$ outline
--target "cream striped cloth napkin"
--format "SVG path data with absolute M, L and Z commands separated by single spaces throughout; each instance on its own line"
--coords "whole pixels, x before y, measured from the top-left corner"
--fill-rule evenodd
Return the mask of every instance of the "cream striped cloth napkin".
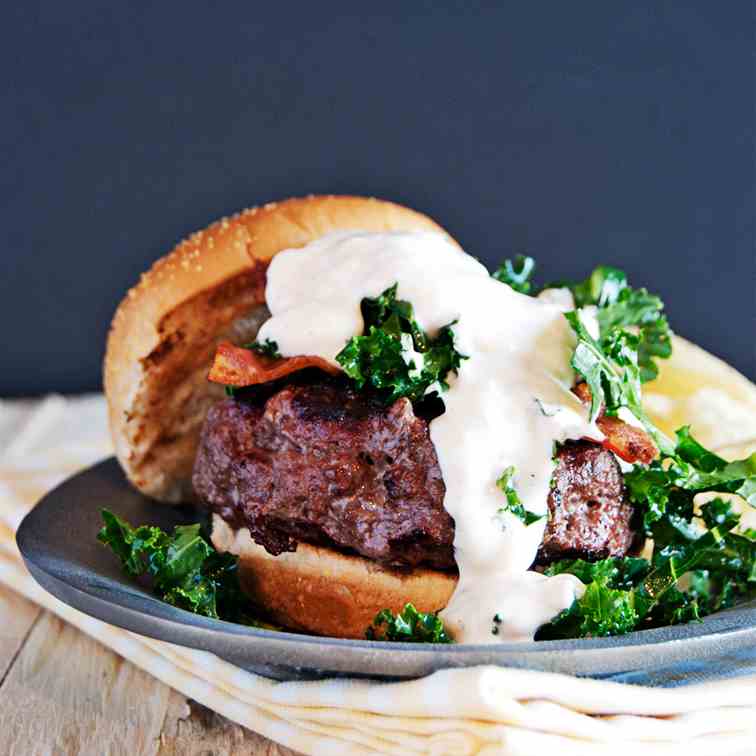
M 146 638 L 102 623 L 62 604 L 38 587 L 22 565 L 13 534 L 21 519 L 43 493 L 74 472 L 111 453 L 102 396 L 67 399 L 55 396 L 36 402 L 0 401 L 0 581 L 65 619 L 170 686 L 240 724 L 305 754 L 510 754 L 514 756 L 553 753 L 563 756 L 677 756 L 756 756 L 756 675 L 673 688 L 651 688 L 523 670 L 493 667 L 447 670 L 417 681 L 393 683 L 347 680 L 277 683 L 244 671 L 209 654 Z M 718 361 L 683 341 L 678 343 L 677 356 L 650 393 L 649 405 L 664 426 L 678 425 L 682 415 L 693 421 L 695 431 L 704 442 L 736 455 L 755 445 L 756 429 L 756 388 Z M 704 398 L 706 411 L 691 412 Z M 738 421 L 727 430 L 722 421 L 729 418 Z

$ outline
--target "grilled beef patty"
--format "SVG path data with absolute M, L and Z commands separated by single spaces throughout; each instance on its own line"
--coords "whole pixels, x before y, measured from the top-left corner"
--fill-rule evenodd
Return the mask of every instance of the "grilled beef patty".
M 445 488 L 426 420 L 416 416 L 408 399 L 400 399 L 388 407 L 336 380 L 326 379 L 304 384 L 293 382 L 256 401 L 229 398 L 212 407 L 205 422 L 193 476 L 197 496 L 235 528 L 248 527 L 254 540 L 274 555 L 295 550 L 299 541 L 334 547 L 388 565 L 454 569 L 454 522 L 443 507 Z M 560 448 L 549 503 L 550 517 L 537 561 L 544 563 L 566 556 L 593 558 L 625 555 L 633 543 L 632 508 L 625 497 L 621 473 L 612 453 L 591 442 L 572 442 Z

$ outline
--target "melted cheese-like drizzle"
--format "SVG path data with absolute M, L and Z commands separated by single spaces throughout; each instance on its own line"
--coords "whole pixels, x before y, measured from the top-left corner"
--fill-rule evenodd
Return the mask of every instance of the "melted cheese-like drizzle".
M 257 338 L 275 340 L 283 356 L 316 355 L 332 362 L 350 338 L 364 332 L 360 306 L 363 297 L 375 297 L 397 282 L 399 298 L 412 302 L 419 325 L 432 334 L 452 320 L 457 349 L 466 356 L 457 376 L 448 375 L 449 390 L 442 394 L 446 412 L 431 422 L 430 429 L 446 488 L 444 506 L 455 521 L 455 555 L 460 575 L 458 586 L 441 618 L 456 641 L 475 643 L 531 639 L 538 627 L 569 606 L 582 589 L 582 583 L 569 574 L 549 577 L 529 570 L 544 534 L 546 517 L 528 526 L 503 509 L 507 500 L 495 482 L 508 465 L 516 468 L 514 485 L 527 511 L 546 516 L 555 442 L 586 437 L 601 440 L 603 434 L 587 420 L 587 412 L 570 390 L 575 377 L 569 363 L 576 339 L 563 315 L 565 304 L 530 298 L 491 278 L 484 266 L 436 233 L 339 233 L 326 236 L 300 249 L 281 252 L 269 264 L 266 298 L 272 316 L 261 328 Z

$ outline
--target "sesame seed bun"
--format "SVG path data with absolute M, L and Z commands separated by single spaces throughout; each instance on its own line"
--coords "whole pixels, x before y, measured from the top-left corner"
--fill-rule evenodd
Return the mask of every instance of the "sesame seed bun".
M 247 529 L 233 530 L 219 515 L 213 514 L 212 539 L 216 550 L 237 554 L 240 583 L 245 593 L 272 621 L 286 628 L 320 635 L 343 638 L 364 638 L 367 629 L 381 610 L 388 608 L 397 614 L 409 602 L 422 612 L 437 612 L 447 605 L 458 580 L 457 575 L 427 568 L 399 570 L 384 567 L 366 558 L 300 542 L 296 551 L 273 556 L 252 540 Z
M 271 258 L 281 250 L 301 247 L 331 232 L 343 230 L 387 231 L 392 230 L 422 230 L 446 233 L 428 217 L 399 205 L 374 199 L 343 196 L 312 196 L 251 208 L 192 235 L 154 265 L 127 294 L 115 314 L 108 338 L 104 369 L 104 383 L 115 454 L 129 479 L 142 493 L 169 503 L 192 499 L 191 474 L 201 427 L 210 405 L 223 395 L 223 388 L 206 380 L 216 345 L 223 339 L 240 345 L 253 340 L 261 323 L 266 319 L 265 296 L 266 269 Z

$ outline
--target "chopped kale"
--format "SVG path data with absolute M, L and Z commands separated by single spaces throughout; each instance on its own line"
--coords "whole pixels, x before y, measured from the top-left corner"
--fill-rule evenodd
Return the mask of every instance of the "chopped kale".
M 666 317 L 662 313 L 663 303 L 657 296 L 649 294 L 645 288 L 635 289 L 628 286 L 626 276 L 621 270 L 608 266 L 598 266 L 585 281 L 574 284 L 565 284 L 572 292 L 576 307 L 580 308 L 592 305 L 597 307 L 597 316 L 600 332 L 600 344 L 605 351 L 617 337 L 618 332 L 630 327 L 637 339 L 632 348 L 637 354 L 636 361 L 641 382 L 647 382 L 658 376 L 657 358 L 668 358 L 671 354 L 671 333 Z
M 535 269 L 535 262 L 533 258 L 519 254 L 514 261 L 508 259 L 503 262 L 492 275 L 497 280 L 508 285 L 514 290 L 523 294 L 530 294 L 532 285 L 531 278 Z
M 641 370 L 638 363 L 641 336 L 620 327 L 613 327 L 598 342 L 589 332 L 577 310 L 564 315 L 578 338 L 571 363 L 575 371 L 584 378 L 591 390 L 591 420 L 595 420 L 602 408 L 606 414 L 616 416 L 621 408 L 626 407 L 641 422 L 660 450 L 668 452 L 673 449 L 672 443 L 647 417 L 641 401 Z
M 564 559 L 551 564 L 545 571 L 548 576 L 565 573 L 574 575 L 586 584 L 596 581 L 605 582 L 610 588 L 628 590 L 635 586 L 648 572 L 650 568 L 648 560 L 638 557 L 627 557 L 623 558 L 612 558 L 591 562 L 580 559 Z
M 452 639 L 447 634 L 440 619 L 436 613 L 428 613 L 420 612 L 409 602 L 396 616 L 388 609 L 382 610 L 375 618 L 372 625 L 366 630 L 366 638 L 370 640 L 378 640 L 417 643 L 451 643 Z
M 624 272 L 611 266 L 599 266 L 584 280 L 576 283 L 561 281 L 549 284 L 546 288 L 569 288 L 577 309 L 565 315 L 577 336 L 577 343 L 572 362 L 573 368 L 584 377 L 592 392 L 591 418 L 595 419 L 602 405 L 608 415 L 615 415 L 620 407 L 628 407 L 644 425 L 659 446 L 670 448 L 667 440 L 651 425 L 641 407 L 640 386 L 658 376 L 657 360 L 671 356 L 671 330 L 664 314 L 662 301 L 643 288 L 634 289 L 629 286 Z M 493 277 L 508 284 L 521 293 L 531 293 L 531 278 L 535 265 L 533 258 L 518 256 L 515 261 L 507 260 L 494 272 Z M 592 336 L 581 318 L 579 310 L 588 306 L 595 307 L 599 334 L 597 339 Z
M 416 403 L 428 395 L 440 393 L 448 388 L 446 378 L 450 371 L 457 372 L 465 356 L 456 351 L 452 323 L 442 327 L 434 339 L 425 333 L 414 318 L 413 308 L 410 303 L 396 298 L 397 288 L 396 283 L 376 298 L 365 298 L 361 305 L 365 330 L 362 336 L 353 337 L 335 359 L 359 389 L 369 386 L 390 403 L 404 396 Z
M 546 515 L 537 515 L 530 511 L 525 509 L 514 486 L 513 480 L 516 471 L 514 466 L 508 466 L 496 482 L 497 487 L 505 494 L 508 503 L 499 510 L 508 512 L 519 518 L 526 526 L 543 519 Z
M 281 356 L 276 340 L 266 339 L 262 342 L 254 341 L 254 342 L 244 345 L 245 348 L 267 357 L 272 358 L 280 358 Z
M 251 616 L 249 603 L 240 588 L 237 571 L 237 557 L 228 553 L 217 553 L 204 537 L 199 524 L 179 526 L 170 534 L 155 526 L 144 525 L 134 528 L 107 509 L 102 509 L 103 525 L 97 539 L 112 549 L 121 561 L 124 571 L 132 577 L 147 577 L 156 596 L 168 603 L 200 615 L 244 624 L 261 625 Z
M 538 635 L 539 639 L 575 638 L 582 637 L 598 637 L 622 634 L 635 629 L 639 619 L 634 603 L 634 591 L 623 588 L 614 587 L 619 569 L 615 563 L 618 560 L 606 560 L 592 564 L 578 560 L 567 564 L 557 563 L 549 568 L 548 574 L 570 573 L 578 576 L 587 586 L 582 596 L 550 623 L 542 628 Z
M 622 291 L 628 287 L 625 273 L 619 269 L 609 266 L 602 265 L 595 268 L 589 276 L 583 281 L 575 283 L 561 283 L 572 291 L 575 302 L 575 306 L 579 308 L 592 305 L 602 308 L 613 305 L 617 302 Z
M 638 357 L 639 336 L 621 328 L 614 329 L 600 342 L 595 340 L 586 327 L 577 310 L 564 315 L 578 338 L 571 362 L 573 369 L 584 378 L 591 391 L 591 403 L 590 420 L 595 420 L 602 409 L 607 415 L 616 415 L 621 407 L 628 408 L 643 425 L 660 449 L 669 451 L 673 448 L 670 441 L 654 426 L 646 415 L 641 402 L 641 381 Z
M 672 452 L 662 450 L 662 457 L 647 466 L 636 466 L 624 477 L 631 498 L 639 507 L 643 508 L 645 525 L 649 529 L 654 522 L 671 517 L 675 523 L 680 519 L 689 520 L 693 513 L 693 496 L 703 492 L 732 493 L 739 495 L 752 506 L 756 507 L 756 452 L 743 459 L 729 463 L 707 450 L 694 439 L 687 426 L 676 431 L 677 443 Z

